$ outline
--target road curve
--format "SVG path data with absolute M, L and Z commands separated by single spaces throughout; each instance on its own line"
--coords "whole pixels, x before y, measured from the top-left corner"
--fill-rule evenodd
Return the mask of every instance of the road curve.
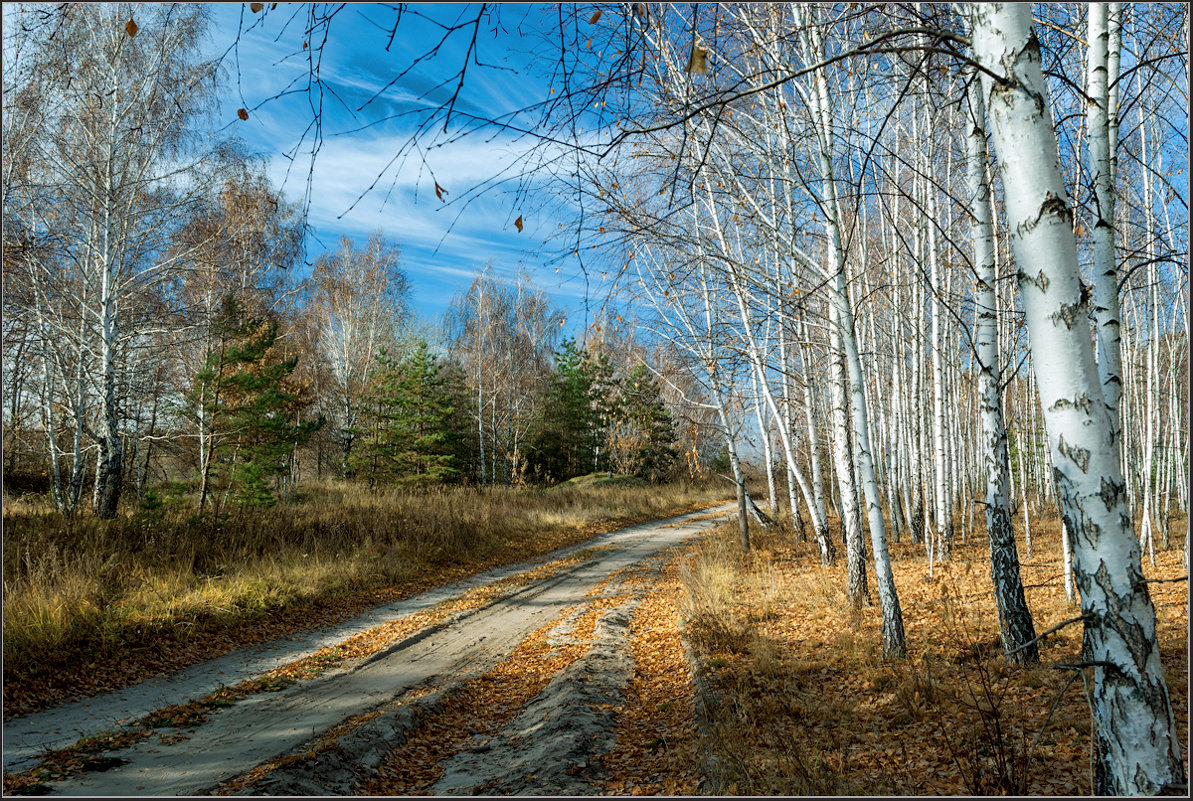
M 591 589 L 614 574 L 711 527 L 730 505 L 617 529 L 534 561 L 538 564 L 604 545 L 575 565 L 509 593 L 354 664 L 300 682 L 278 692 L 260 693 L 212 714 L 207 723 L 187 732 L 166 731 L 108 755 L 121 763 L 107 771 L 88 773 L 45 786 L 49 793 L 67 795 L 170 795 L 203 793 L 269 759 L 292 750 L 348 718 L 376 709 L 415 689 L 441 690 L 467 678 L 482 674 L 532 632 L 569 607 L 581 602 Z M 387 604 L 341 626 L 296 639 L 248 649 L 133 687 L 4 723 L 4 759 L 6 771 L 30 766 L 39 750 L 67 745 L 80 737 L 134 721 L 156 708 L 186 701 L 302 657 L 369 627 L 428 608 L 477 587 L 528 569 L 529 563 L 502 569 L 395 604 Z

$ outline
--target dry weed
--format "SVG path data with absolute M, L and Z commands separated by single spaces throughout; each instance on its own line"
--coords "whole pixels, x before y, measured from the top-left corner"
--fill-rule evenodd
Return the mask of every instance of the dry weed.
M 365 608 L 580 541 L 601 530 L 709 505 L 722 498 L 723 487 L 689 485 L 532 488 L 460 487 L 417 492 L 390 490 L 374 492 L 353 484 L 322 482 L 302 486 L 297 502 L 262 511 L 238 509 L 197 519 L 184 499 L 105 522 L 86 515 L 71 518 L 4 509 L 4 701 L 6 714 L 22 714 L 67 698 L 127 684 L 151 674 L 208 659 L 232 649 L 343 620 Z

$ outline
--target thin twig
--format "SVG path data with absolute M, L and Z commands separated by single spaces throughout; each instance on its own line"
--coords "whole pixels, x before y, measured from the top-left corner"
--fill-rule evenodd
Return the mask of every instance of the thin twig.
M 1046 717 L 1033 741 L 1028 753 L 1029 755 L 1035 750 L 1041 739 L 1045 728 L 1055 712 L 1068 689 L 1075 681 L 1079 675 L 1084 676 L 1082 672 L 1078 671 L 1074 671 L 1070 676 L 1066 684 L 1058 694 L 1054 700 Z
M 1083 615 L 1078 617 L 1067 620 L 1049 629 L 1026 643 L 1020 645 L 1015 648 L 1005 652 L 1004 655 L 1010 655 L 1026 648 L 1062 628 L 1071 624 L 1085 620 L 1087 616 Z
M 1096 716 L 1092 699 L 1092 694 L 1090 689 L 1088 680 L 1084 671 L 1079 671 L 1073 675 L 1081 675 L 1090 716 L 1090 770 L 1091 794 L 1096 792 L 1096 749 L 1097 745 L 1096 732 Z

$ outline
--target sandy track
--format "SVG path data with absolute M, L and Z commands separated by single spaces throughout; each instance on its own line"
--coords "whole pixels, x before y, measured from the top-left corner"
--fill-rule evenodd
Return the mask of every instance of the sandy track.
M 416 690 L 442 691 L 465 679 L 482 674 L 529 635 L 568 608 L 584 602 L 586 593 L 611 576 L 708 528 L 716 521 L 699 512 L 625 528 L 597 537 L 581 546 L 610 545 L 571 568 L 501 597 L 483 607 L 458 615 L 443 625 L 421 633 L 349 667 L 333 670 L 278 692 L 255 695 L 213 714 L 207 723 L 185 732 L 186 738 L 168 744 L 156 736 L 109 755 L 125 764 L 48 785 L 55 795 L 170 795 L 203 793 L 269 759 L 295 751 L 346 719 L 381 708 Z M 576 676 L 604 660 L 603 676 L 624 673 L 625 663 L 617 656 L 623 610 L 606 614 L 592 654 L 575 663 L 569 677 L 552 683 L 557 691 L 577 686 Z M 364 726 L 355 735 L 378 760 L 388 746 L 386 732 L 394 736 L 411 715 L 390 715 L 377 718 L 386 722 Z M 463 764 L 450 766 L 438 792 L 458 792 L 502 777 Z M 344 792 L 343 783 L 359 776 L 332 774 L 319 778 L 323 792 Z M 579 780 L 571 786 L 525 788 L 530 792 L 586 792 Z M 555 730 L 566 735 L 567 724 L 578 720 L 572 713 L 558 712 Z M 288 791 L 311 795 L 317 788 L 309 776 Z M 271 787 L 247 788 L 254 793 L 280 793 L 279 775 Z M 5 724 L 5 764 L 10 764 L 9 724 Z M 580 709 L 565 702 L 559 709 Z M 186 698 L 172 697 L 167 703 L 178 703 Z M 469 785 L 470 774 L 482 777 Z M 163 730 L 165 737 L 182 732 Z

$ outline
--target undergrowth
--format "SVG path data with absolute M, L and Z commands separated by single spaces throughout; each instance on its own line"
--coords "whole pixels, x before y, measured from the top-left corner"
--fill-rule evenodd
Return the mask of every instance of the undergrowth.
M 752 531 L 752 552 L 740 553 L 735 524 L 720 526 L 700 541 L 681 566 L 683 630 L 705 679 L 704 770 L 713 792 L 737 795 L 793 795 L 1088 794 L 1091 788 L 1089 708 L 1080 675 L 1063 666 L 1080 661 L 1081 626 L 1068 626 L 1040 641 L 1041 664 L 1025 668 L 1003 660 L 985 537 L 955 543 L 953 560 L 937 564 L 930 580 L 926 574 L 922 544 L 892 543 L 893 569 L 903 611 L 909 658 L 892 662 L 881 659 L 880 613 L 877 605 L 855 609 L 846 600 L 844 557 L 832 568 L 821 568 L 814 543 L 800 542 L 786 520 L 777 529 Z M 1187 588 L 1179 581 L 1148 585 L 1157 610 L 1160 645 L 1181 741 L 1188 741 Z M 1023 560 L 1023 579 L 1038 632 L 1076 615 L 1063 593 L 1059 524 L 1045 519 L 1034 524 L 1034 556 Z M 1156 569 L 1143 560 L 1147 576 L 1171 580 L 1184 574 L 1179 550 L 1158 552 Z

